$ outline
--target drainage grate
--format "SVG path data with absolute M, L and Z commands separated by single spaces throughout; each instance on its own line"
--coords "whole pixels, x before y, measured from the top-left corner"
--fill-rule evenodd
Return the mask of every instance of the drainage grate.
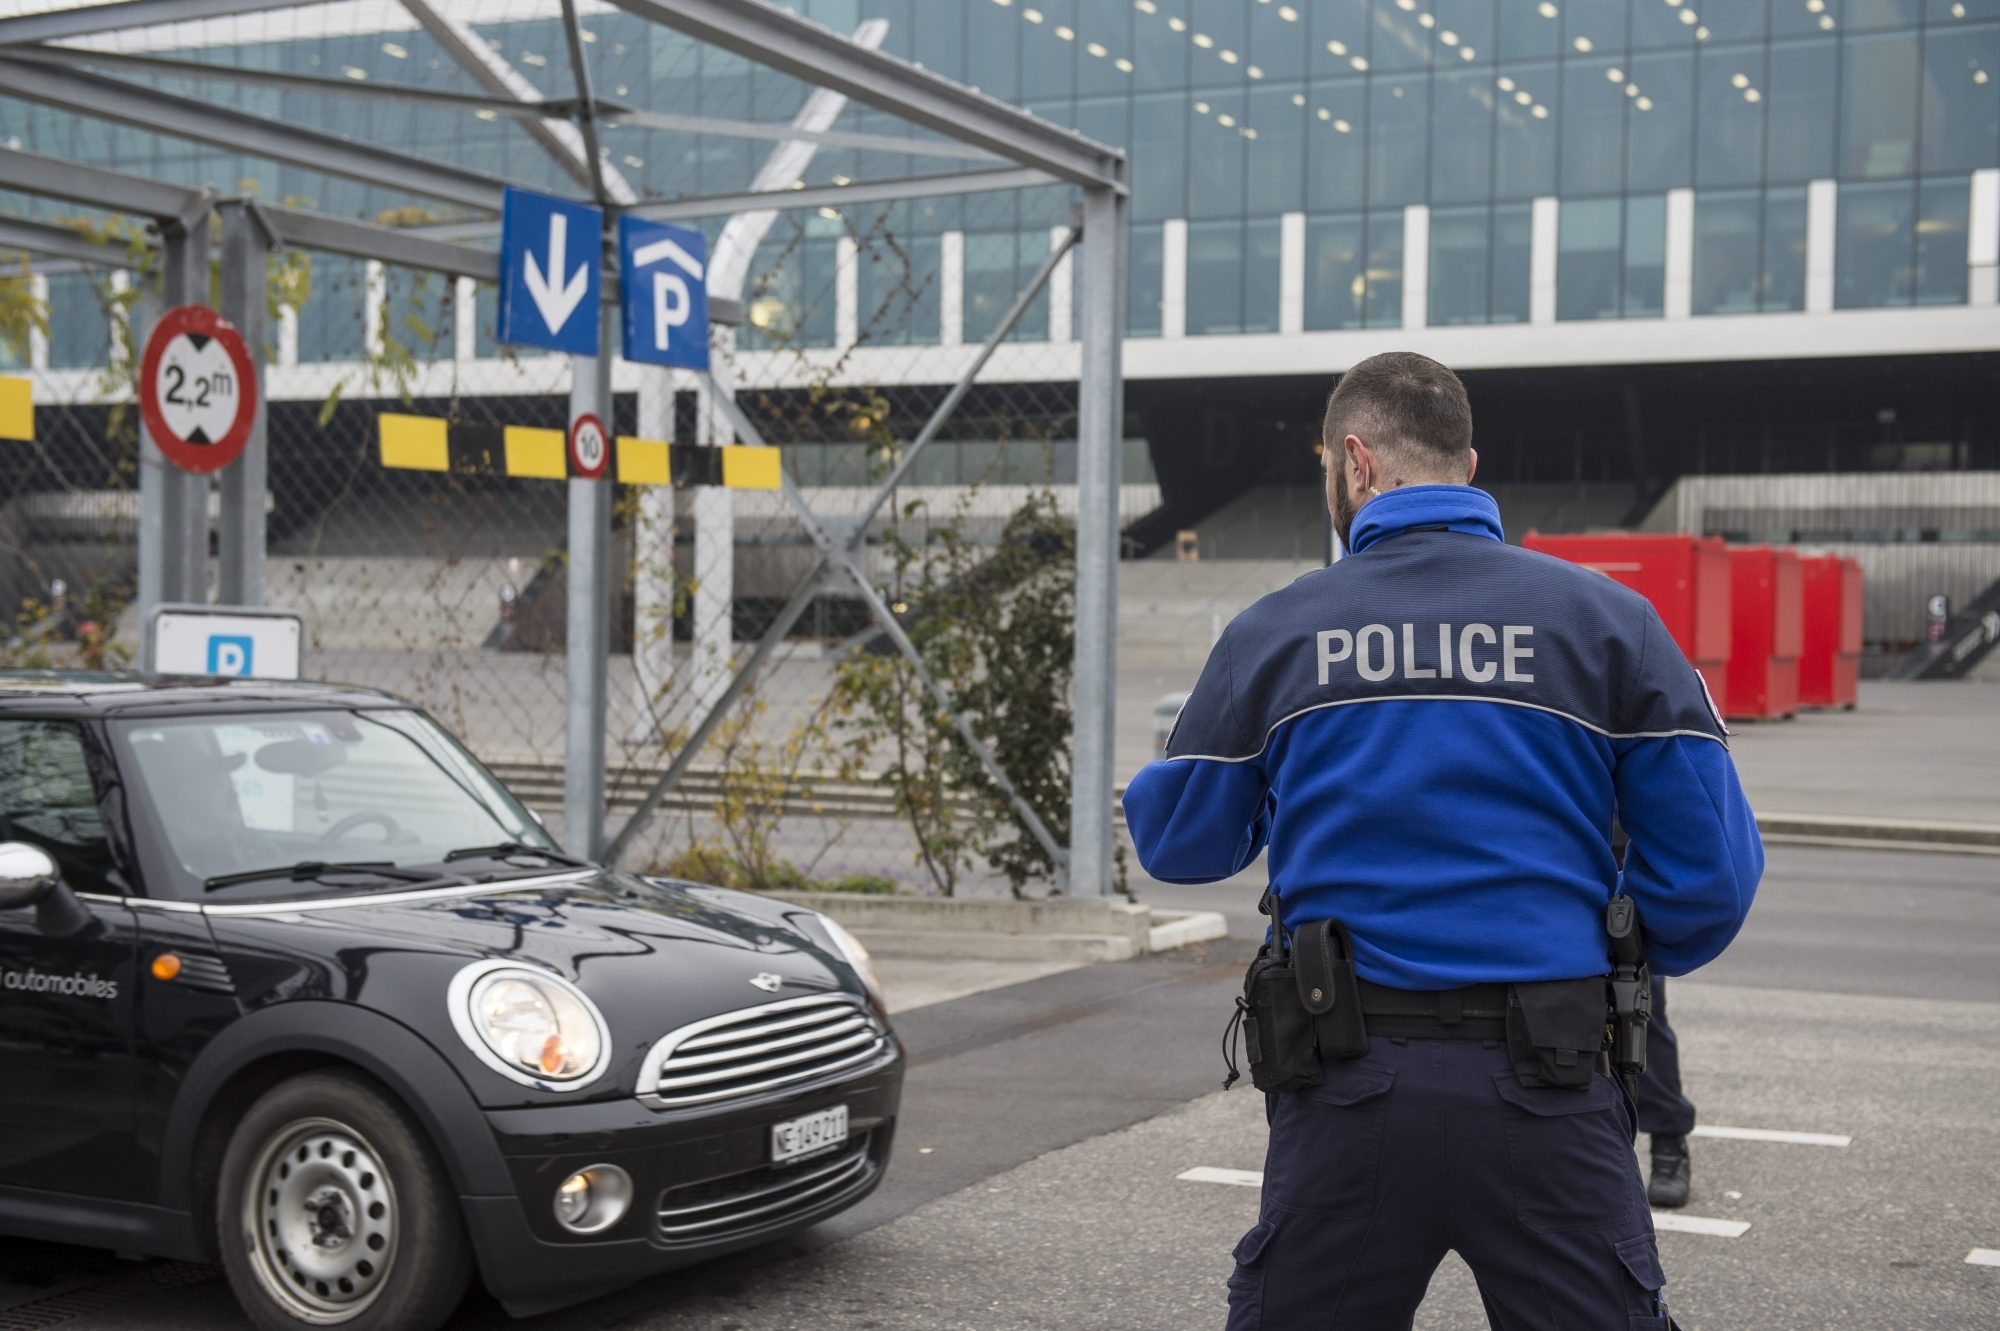
M 0 1311 L 0 1331 L 37 1331 L 93 1313 L 100 1312 L 168 1290 L 198 1286 L 220 1277 L 219 1269 L 210 1265 L 158 1260 L 140 1268 Z

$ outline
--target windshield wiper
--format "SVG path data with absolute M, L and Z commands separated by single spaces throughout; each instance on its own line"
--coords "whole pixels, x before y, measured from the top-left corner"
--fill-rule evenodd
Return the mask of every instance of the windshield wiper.
M 316 881 L 329 874 L 364 873 L 383 878 L 413 883 L 433 881 L 446 876 L 429 871 L 399 868 L 389 861 L 343 862 L 302 861 L 291 865 L 244 871 L 209 878 L 204 881 L 204 890 L 210 892 L 245 883 L 285 878 L 298 882 Z
M 547 849 L 518 842 L 502 842 L 494 845 L 453 849 L 444 856 L 443 863 L 452 863 L 467 859 L 504 859 L 517 855 L 532 855 L 555 862 L 581 868 L 593 867 L 588 862 Z

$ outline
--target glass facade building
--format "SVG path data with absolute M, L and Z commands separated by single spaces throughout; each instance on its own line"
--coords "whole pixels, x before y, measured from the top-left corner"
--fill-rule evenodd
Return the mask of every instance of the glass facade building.
M 1627 319 L 1966 303 L 1975 172 L 2000 167 L 2000 0 L 980 0 L 806 0 L 795 8 L 837 31 L 885 18 L 884 49 L 1129 151 L 1131 196 L 1130 332 L 1135 338 Z M 875 233 L 893 237 L 906 266 L 862 265 L 862 309 L 893 303 L 909 272 L 937 272 L 948 234 L 960 255 L 964 339 L 979 340 L 1042 258 L 1069 209 L 1065 190 L 1046 189 L 862 206 Z M 365 217 L 444 218 L 424 200 L 0 99 L 0 138 L 40 151 Z M 600 94 L 648 110 L 782 123 L 802 105 L 804 85 L 618 12 L 588 18 Z M 169 79 L 163 86 L 573 192 L 545 155 L 504 119 L 304 93 Z M 238 40 L 166 52 L 186 58 L 477 91 L 422 31 L 308 31 L 241 20 Z M 849 222 L 832 210 L 786 212 L 753 267 L 751 347 L 768 333 L 812 345 L 834 341 L 833 267 Z M 766 141 L 609 129 L 607 159 L 647 198 L 743 190 L 771 148 Z M 323 258 L 296 336 L 300 360 L 352 360 L 363 346 L 361 265 Z M 501 6 L 474 19 L 489 44 L 552 96 L 570 92 L 555 6 Z M 47 355 L 52 366 L 93 364 L 105 344 L 82 278 L 63 278 Z M 804 179 L 814 185 L 956 168 L 942 160 L 824 147 Z M 389 295 L 449 355 L 453 308 L 442 283 L 398 280 Z M 936 337 L 939 289 L 914 283 L 892 338 Z M 907 133 L 890 118 L 850 104 L 842 128 Z M 1051 320 L 1044 300 L 1016 336 L 1047 338 Z M 6 212 L 48 213 L 48 205 L 0 194 Z M 1814 247 L 1829 293 L 1815 301 Z

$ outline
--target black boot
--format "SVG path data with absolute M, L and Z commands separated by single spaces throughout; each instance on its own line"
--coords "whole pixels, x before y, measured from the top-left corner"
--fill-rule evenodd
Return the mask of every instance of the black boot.
M 1678 1208 L 1686 1205 L 1690 1196 L 1691 1165 L 1685 1136 L 1653 1133 L 1651 1140 L 1652 1168 L 1647 1192 L 1650 1204 L 1656 1208 Z

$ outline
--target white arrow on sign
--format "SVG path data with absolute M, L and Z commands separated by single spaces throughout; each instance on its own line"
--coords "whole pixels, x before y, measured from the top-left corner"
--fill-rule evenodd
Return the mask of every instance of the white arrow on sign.
M 524 279 L 530 294 L 550 333 L 557 334 L 587 292 L 588 263 L 581 264 L 565 283 L 559 287 L 565 267 L 568 218 L 559 210 L 550 215 L 549 262 L 546 272 L 538 266 L 531 251 L 526 253 Z

